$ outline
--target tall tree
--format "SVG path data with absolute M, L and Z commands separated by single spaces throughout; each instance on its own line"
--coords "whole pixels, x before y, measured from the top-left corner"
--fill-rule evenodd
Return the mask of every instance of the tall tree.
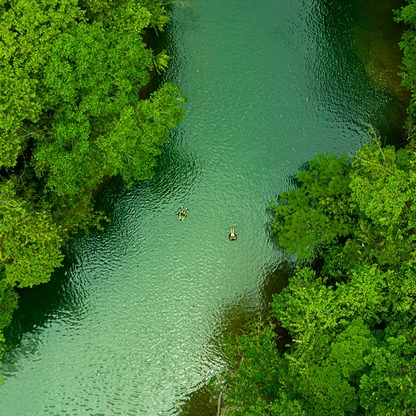
M 309 164 L 308 170 L 296 172 L 299 185 L 296 189 L 280 194 L 277 200 L 271 202 L 275 212 L 272 225 L 279 238 L 279 242 L 289 253 L 296 252 L 300 260 L 305 258 L 309 260 L 324 248 L 341 238 L 347 236 L 354 231 L 356 223 L 356 206 L 351 199 L 351 192 L 349 186 L 351 180 L 348 174 L 351 165 L 345 155 L 341 158 L 333 156 L 329 153 L 327 157 L 318 154 Z

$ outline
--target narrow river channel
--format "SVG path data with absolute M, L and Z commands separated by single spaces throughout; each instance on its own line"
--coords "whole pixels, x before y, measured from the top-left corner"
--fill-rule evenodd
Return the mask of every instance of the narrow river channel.
M 376 83 L 378 66 L 400 35 L 400 27 L 393 24 L 390 10 L 403 4 L 399 1 L 237 0 L 199 0 L 200 9 L 176 9 L 164 39 L 172 59 L 163 80 L 177 83 L 188 97 L 184 122 L 172 132 L 173 141 L 167 145 L 152 180 L 137 183 L 128 190 L 116 179 L 99 195 L 97 205 L 113 219 L 103 231 L 77 236 L 69 248 L 64 267 L 56 272 L 50 284 L 22 293 L 22 303 L 6 333 L 8 348 L 0 370 L 5 379 L 0 390 L 0 414 L 14 416 L 54 415 L 179 415 L 189 396 L 227 365 L 218 343 L 225 329 L 239 313 L 248 314 L 265 309 L 265 287 L 270 275 L 283 279 L 292 259 L 286 257 L 270 238 L 268 204 L 278 193 L 292 187 L 295 171 L 318 153 L 353 154 L 360 145 L 371 141 L 368 131 L 371 126 L 389 142 L 399 142 L 405 111 L 405 98 L 402 91 L 390 81 L 392 91 Z M 376 63 L 365 55 L 369 47 L 379 51 L 381 57 Z M 181 206 L 188 208 L 186 221 L 179 222 L 177 214 Z M 227 239 L 232 226 L 239 237 L 234 244 Z M 196 410 L 194 416 L 206 416 Z

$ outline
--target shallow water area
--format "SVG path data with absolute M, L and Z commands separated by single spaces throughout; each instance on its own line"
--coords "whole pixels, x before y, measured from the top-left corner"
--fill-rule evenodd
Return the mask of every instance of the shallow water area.
M 56 272 L 51 283 L 22 293 L 22 302 L 6 335 L 9 348 L 0 370 L 5 379 L 0 392 L 0 413 L 17 416 L 48 415 L 179 415 L 190 397 L 213 376 L 227 367 L 219 345 L 224 330 L 265 307 L 271 291 L 287 278 L 292 259 L 285 256 L 270 237 L 268 203 L 280 192 L 293 186 L 292 178 L 298 168 L 317 153 L 354 154 L 361 144 L 371 142 L 368 129 L 373 126 L 388 142 L 401 141 L 391 110 L 397 101 L 388 90 L 373 87 L 364 66 L 352 49 L 351 30 L 362 20 L 351 2 L 331 2 L 292 0 L 237 1 L 233 0 L 199 0 L 200 9 L 176 9 L 163 39 L 171 56 L 170 68 L 160 81 L 171 81 L 180 86 L 188 98 L 187 113 L 182 124 L 172 132 L 172 142 L 166 145 L 152 180 L 139 182 L 127 190 L 117 179 L 99 194 L 97 206 L 113 219 L 102 232 L 92 231 L 88 236 L 79 234 L 69 248 L 64 267 Z M 202 407 L 188 407 L 187 414 L 203 416 Z M 181 207 L 187 208 L 187 218 L 181 223 L 177 216 Z M 227 239 L 232 226 L 239 238 L 233 243 Z

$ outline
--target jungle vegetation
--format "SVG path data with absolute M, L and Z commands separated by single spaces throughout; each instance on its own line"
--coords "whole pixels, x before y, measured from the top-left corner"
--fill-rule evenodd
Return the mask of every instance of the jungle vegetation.
M 318 155 L 310 161 L 308 169 L 297 171 L 298 188 L 282 193 L 271 203 L 274 213 L 272 225 L 280 244 L 289 254 L 296 252 L 298 263 L 287 287 L 274 296 L 269 317 L 257 319 L 246 327 L 242 335 L 230 336 L 223 346 L 231 361 L 230 368 L 224 375 L 226 385 L 225 404 L 231 415 L 321 416 L 366 415 L 371 416 L 416 415 L 416 146 L 414 122 L 416 118 L 416 0 L 409 0 L 409 5 L 396 12 L 396 19 L 410 25 L 400 44 L 404 57 L 401 73 L 404 84 L 413 94 L 409 111 L 409 140 L 406 148 L 382 147 L 379 138 L 373 137 L 374 144 L 362 146 L 353 158 Z M 278 327 L 288 330 L 293 342 L 282 351 L 277 348 Z M 323 266 L 317 269 L 311 267 L 312 260 L 320 258 Z
M 10 322 L 18 303 L 17 289 L 48 282 L 53 271 L 62 264 L 64 247 L 72 236 L 81 229 L 102 226 L 105 215 L 94 210 L 94 192 L 104 178 L 119 175 L 129 184 L 136 180 L 151 178 L 161 147 L 169 138 L 169 129 L 179 124 L 184 112 L 180 105 L 186 100 L 179 88 L 168 82 L 146 98 L 141 91 L 149 82 L 151 72 L 163 70 L 169 61 L 165 51 L 157 53 L 147 47 L 142 38 L 146 28 L 163 29 L 169 18 L 166 2 L 161 0 L 0 0 L 0 327 L 0 342 L 4 340 L 2 331 Z

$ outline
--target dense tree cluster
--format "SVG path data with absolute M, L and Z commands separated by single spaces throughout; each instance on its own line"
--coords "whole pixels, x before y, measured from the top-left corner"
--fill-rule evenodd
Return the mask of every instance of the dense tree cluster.
M 0 332 L 11 321 L 11 315 L 17 304 L 17 297 L 13 287 L 28 287 L 49 281 L 52 271 L 62 263 L 62 247 L 77 230 L 99 225 L 104 215 L 93 210 L 93 193 L 104 177 L 119 175 L 128 183 L 134 180 L 150 178 L 162 145 L 169 137 L 169 129 L 180 123 L 184 113 L 181 105 L 185 100 L 180 90 L 172 84 L 166 83 L 146 100 L 141 91 L 149 82 L 151 70 L 165 67 L 168 58 L 164 53 L 154 54 L 143 42 L 144 29 L 152 27 L 161 31 L 169 19 L 164 0 L 0 0 L 0 328 Z
M 372 146 L 366 145 L 351 159 L 319 155 L 310 162 L 307 171 L 297 171 L 298 188 L 281 194 L 272 204 L 275 214 L 272 225 L 281 245 L 290 253 L 296 252 L 298 265 L 287 287 L 273 298 L 270 318 L 257 320 L 247 327 L 243 335 L 229 338 L 224 347 L 231 360 L 230 369 L 224 376 L 227 384 L 226 405 L 232 415 L 336 416 L 351 415 L 386 416 L 416 414 L 416 145 L 415 137 L 416 103 L 416 1 L 408 0 L 408 5 L 396 12 L 396 19 L 410 25 L 399 45 L 404 53 L 402 69 L 403 85 L 411 91 L 412 99 L 409 109 L 409 143 L 406 148 L 398 150 L 390 146 L 383 148 L 376 138 Z M 293 342 L 284 351 L 278 351 L 276 324 L 289 331 Z M 314 258 L 320 258 L 323 265 L 319 272 L 309 266 Z
M 304 264 L 297 268 L 287 287 L 274 298 L 270 322 L 255 322 L 244 334 L 226 344 L 226 350 L 232 359 L 231 370 L 226 376 L 229 387 L 227 405 L 234 409 L 234 415 L 372 415 L 377 416 L 414 414 L 416 410 L 416 251 L 415 241 L 416 221 L 416 154 L 412 146 L 397 151 L 392 147 L 383 148 L 376 139 L 374 145 L 362 147 L 352 161 L 336 157 L 319 155 L 310 163 L 308 172 L 298 171 L 299 187 L 282 195 L 273 203 L 276 214 L 273 225 L 281 243 L 289 252 L 296 251 L 301 262 L 316 255 L 325 260 L 320 274 Z M 271 322 L 276 322 L 290 332 L 293 342 L 282 355 L 277 348 L 275 327 Z

